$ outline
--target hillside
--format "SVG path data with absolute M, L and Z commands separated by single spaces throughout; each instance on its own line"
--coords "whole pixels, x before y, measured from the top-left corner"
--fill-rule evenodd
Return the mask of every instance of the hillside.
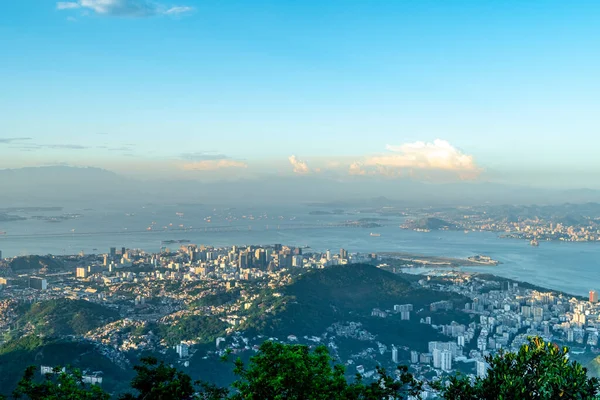
M 319 335 L 335 322 L 344 321 L 360 321 L 368 324 L 379 333 L 383 333 L 380 327 L 400 333 L 403 329 L 411 331 L 411 335 L 418 335 L 426 330 L 430 331 L 430 326 L 412 327 L 413 322 L 390 320 L 382 325 L 383 320 L 370 318 L 370 314 L 373 308 L 392 309 L 394 304 L 412 303 L 417 311 L 433 302 L 443 300 L 454 300 L 457 307 L 462 307 L 467 300 L 459 295 L 416 288 L 408 281 L 394 274 L 366 264 L 354 264 L 352 265 L 338 266 L 312 271 L 300 277 L 290 285 L 282 290 L 280 296 L 262 295 L 249 312 L 245 328 L 269 335 Z
M 48 336 L 59 335 L 82 335 L 91 330 L 113 321 L 119 318 L 118 312 L 101 305 L 81 300 L 60 299 L 45 301 L 34 303 L 24 312 L 19 320 L 19 325 L 23 327 L 30 323 L 34 326 L 35 331 Z
M 133 376 L 132 371 L 121 369 L 98 351 L 92 344 L 52 338 L 41 338 L 33 335 L 29 335 L 6 343 L 0 347 L 0 394 L 9 395 L 22 375 L 26 367 L 33 365 L 38 367 L 42 365 L 50 366 L 69 365 L 82 370 L 103 371 L 104 382 L 103 387 L 108 390 L 119 390 Z
M 411 226 L 412 229 L 424 229 L 433 230 L 448 229 L 452 230 L 457 229 L 457 226 L 454 224 L 439 218 L 429 217 L 430 218 L 425 218 L 415 221 Z
M 219 336 L 224 336 L 228 325 L 218 318 L 213 316 L 192 315 L 183 317 L 172 323 L 158 325 L 157 330 L 157 335 L 163 339 L 168 345 L 172 346 L 184 340 L 193 340 L 202 343 L 211 343 Z
M 32 271 L 41 269 L 46 268 L 49 270 L 54 270 L 61 269 L 63 266 L 61 262 L 49 256 L 44 256 L 31 255 L 25 256 L 17 257 L 10 261 L 9 266 L 13 272 Z

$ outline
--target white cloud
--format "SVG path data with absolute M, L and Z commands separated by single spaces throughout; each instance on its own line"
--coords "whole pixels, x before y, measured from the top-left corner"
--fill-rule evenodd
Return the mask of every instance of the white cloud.
M 61 10 L 81 8 L 92 11 L 97 14 L 107 16 L 136 17 L 146 17 L 160 15 L 178 15 L 190 12 L 194 9 L 188 6 L 175 6 L 168 8 L 158 3 L 148 0 L 79 0 L 76 2 L 57 2 L 57 9 Z
M 193 162 L 183 164 L 182 169 L 189 171 L 212 171 L 227 168 L 246 168 L 249 166 L 244 162 L 227 159 L 221 159 L 217 160 L 204 160 Z
M 444 173 L 444 176 L 452 175 L 464 179 L 475 179 L 482 170 L 476 165 L 473 156 L 464 153 L 445 140 L 437 139 L 432 142 L 417 142 L 398 145 L 387 145 L 386 148 L 390 153 L 366 157 L 364 160 L 351 164 L 348 172 L 352 175 L 367 175 L 408 176 L 423 175 L 430 176 L 436 173 Z
M 56 6 L 58 10 L 73 9 L 75 9 L 80 8 L 80 4 L 76 2 L 58 2 Z
M 177 15 L 191 12 L 195 9 L 193 7 L 185 6 L 176 6 L 168 9 L 164 12 L 165 14 L 170 15 Z
M 295 155 L 291 155 L 288 159 L 293 168 L 293 172 L 297 174 L 306 174 L 310 172 L 310 168 L 309 168 L 307 163 L 298 159 Z

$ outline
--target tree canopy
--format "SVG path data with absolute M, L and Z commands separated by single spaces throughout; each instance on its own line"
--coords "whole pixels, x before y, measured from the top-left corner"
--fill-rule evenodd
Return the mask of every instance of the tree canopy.
M 561 348 L 538 337 L 531 337 L 528 344 L 522 346 L 517 353 L 507 352 L 502 352 L 485 360 L 490 364 L 486 378 L 477 378 L 474 382 L 464 376 L 455 376 L 450 378 L 448 386 L 440 388 L 444 398 L 450 400 L 507 399 L 594 399 L 600 388 L 599 381 L 595 378 L 588 378 L 586 369 L 576 361 L 569 362 L 567 348 Z
M 313 349 L 303 345 L 288 345 L 266 340 L 247 364 L 238 359 L 234 361 L 234 369 L 237 379 L 228 389 L 200 382 L 193 382 L 190 376 L 152 357 L 142 359 L 142 364 L 134 367 L 137 374 L 130 384 L 134 392 L 121 396 L 120 400 L 360 400 L 381 400 L 404 399 L 420 394 L 423 384 L 414 379 L 406 367 L 400 367 L 392 376 L 379 367 L 377 380 L 367 385 L 358 374 L 353 382 L 346 380 L 344 366 L 335 364 L 326 347 L 318 346 Z M 466 376 L 454 375 L 447 382 L 438 381 L 434 386 L 442 397 L 449 400 L 517 399 L 522 400 L 555 399 L 594 399 L 600 388 L 600 382 L 595 378 L 588 378 L 585 369 L 578 362 L 568 360 L 568 350 L 546 342 L 537 337 L 533 338 L 516 353 L 502 352 L 486 359 L 490 366 L 486 377 L 473 380 Z M 106 400 L 110 397 L 98 386 L 84 384 L 80 371 L 55 369 L 54 374 L 47 375 L 42 382 L 34 382 L 35 367 L 29 367 L 12 395 L 17 399 L 34 400 Z
M 46 374 L 42 382 L 35 382 L 34 375 L 36 367 L 32 366 L 27 368 L 13 395 L 15 399 L 38 400 L 108 400 L 110 396 L 106 393 L 97 385 L 86 385 L 83 381 L 80 371 L 76 369 L 63 370 L 59 368 L 55 368 L 52 374 Z

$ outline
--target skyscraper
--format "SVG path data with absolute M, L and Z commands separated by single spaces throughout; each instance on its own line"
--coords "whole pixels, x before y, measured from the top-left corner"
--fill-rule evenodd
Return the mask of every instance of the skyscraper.
M 110 255 L 113 260 L 116 256 L 116 247 L 110 247 Z
M 29 278 L 29 287 L 34 289 L 41 290 L 46 290 L 47 288 L 47 282 L 46 278 L 34 277 L 33 276 Z
M 397 364 L 399 362 L 398 353 L 398 349 L 394 346 L 392 346 L 392 361 Z
M 347 259 L 348 257 L 348 255 L 347 250 L 346 250 L 342 248 L 341 250 L 340 248 L 340 258 L 343 259 Z
M 244 269 L 248 268 L 248 253 L 244 251 L 241 251 L 239 254 L 239 261 L 238 265 L 240 269 Z
M 442 362 L 442 350 L 435 348 L 432 353 L 433 357 L 433 367 L 436 368 L 441 368 Z
M 478 360 L 476 363 L 477 377 L 481 378 L 485 378 L 487 375 L 488 363 L 483 360 Z
M 597 303 L 598 301 L 598 295 L 597 291 L 593 290 L 590 290 L 589 295 L 589 301 L 592 303 Z
M 442 351 L 441 352 L 441 364 L 440 368 L 445 371 L 450 371 L 452 368 L 452 352 L 448 350 L 444 350 Z
M 418 352 L 413 350 L 412 352 L 411 350 L 411 363 L 414 364 L 420 363 L 419 362 L 419 354 Z

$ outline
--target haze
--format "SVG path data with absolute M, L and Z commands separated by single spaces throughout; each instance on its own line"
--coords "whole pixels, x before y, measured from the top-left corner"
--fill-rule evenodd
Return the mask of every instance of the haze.
M 598 201 L 600 185 L 594 178 L 600 170 L 598 123 L 600 55 L 600 3 L 591 1 L 497 2 L 465 1 L 308 1 L 298 2 L 94 0 L 52 1 L 24 0 L 5 3 L 0 17 L 1 71 L 0 165 L 1 203 L 50 203 L 76 199 L 102 201 L 148 198 L 166 200 L 294 202 L 363 199 L 385 196 L 410 202 L 452 203 L 475 202 Z

